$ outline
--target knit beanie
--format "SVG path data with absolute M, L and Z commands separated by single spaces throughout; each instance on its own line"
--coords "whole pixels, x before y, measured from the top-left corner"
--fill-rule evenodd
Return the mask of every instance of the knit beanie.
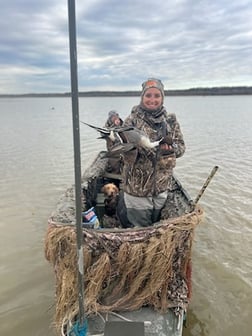
M 119 115 L 117 111 L 115 110 L 111 110 L 110 112 L 109 110 L 108 117 L 110 119 L 113 117 L 119 117 Z
M 123 124 L 123 120 L 120 118 L 119 113 L 115 110 L 110 110 L 108 114 L 108 118 L 106 122 L 105 127 L 121 126 Z M 115 119 L 119 119 L 119 123 L 118 125 L 118 120 L 115 124 Z
M 141 96 L 142 98 L 146 91 L 147 90 L 150 88 L 155 88 L 159 90 L 161 93 L 163 99 L 164 97 L 164 87 L 162 82 L 161 81 L 161 80 L 153 78 L 150 78 L 142 84 L 142 91 Z

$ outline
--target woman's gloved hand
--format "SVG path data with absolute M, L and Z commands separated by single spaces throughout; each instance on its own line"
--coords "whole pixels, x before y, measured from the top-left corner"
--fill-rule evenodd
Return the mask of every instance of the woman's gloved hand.
M 174 153 L 174 149 L 172 145 L 173 143 L 172 138 L 169 136 L 165 136 L 167 137 L 164 137 L 160 143 L 160 151 L 161 155 L 167 155 L 172 154 Z
M 166 136 L 161 140 L 160 144 L 165 144 L 172 145 L 173 143 L 172 137 L 168 135 Z

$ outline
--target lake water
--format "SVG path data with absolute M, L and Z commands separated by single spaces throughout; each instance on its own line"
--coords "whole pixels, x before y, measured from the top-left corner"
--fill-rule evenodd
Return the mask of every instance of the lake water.
M 182 128 L 187 148 L 185 155 L 177 161 L 176 174 L 191 196 L 195 198 L 213 167 L 218 164 L 219 169 L 200 201 L 205 211 L 204 221 L 197 227 L 193 249 L 193 298 L 189 308 L 187 327 L 182 335 L 205 336 L 244 336 L 251 335 L 252 325 L 252 203 L 252 96 L 219 96 L 215 97 L 166 97 L 165 102 L 168 111 L 175 112 Z M 48 218 L 64 190 L 74 182 L 73 144 L 71 102 L 70 98 L 1 98 L 0 103 L 0 232 L 0 334 L 4 336 L 54 336 L 52 324 L 54 309 L 54 277 L 53 270 L 45 259 L 43 247 Z M 138 103 L 139 97 L 107 98 L 80 98 L 80 119 L 89 123 L 103 126 L 109 110 L 117 109 L 123 118 L 128 115 L 132 106 Z M 105 141 L 97 139 L 98 133 L 82 124 L 80 129 L 82 160 L 82 170 L 86 169 L 100 149 L 105 149 Z

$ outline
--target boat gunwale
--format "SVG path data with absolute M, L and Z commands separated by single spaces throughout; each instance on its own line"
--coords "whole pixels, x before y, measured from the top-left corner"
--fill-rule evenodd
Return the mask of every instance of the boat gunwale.
M 175 222 L 179 222 L 183 219 L 189 217 L 194 217 L 192 216 L 200 217 L 202 216 L 204 212 L 202 207 L 198 205 L 192 211 L 184 214 L 180 216 L 172 218 L 163 219 L 160 221 L 155 223 L 151 226 L 143 227 L 137 227 L 137 226 L 130 228 L 97 228 L 99 229 L 93 228 L 82 228 L 83 233 L 84 232 L 95 232 L 99 234 L 110 233 L 126 233 L 135 231 L 137 232 L 141 232 L 141 231 L 145 232 L 152 231 L 154 232 L 159 229 L 162 228 L 164 229 L 169 227 L 169 225 L 173 225 L 174 228 L 178 227 L 179 223 Z M 76 227 L 76 223 L 62 223 L 53 219 L 52 215 L 48 220 L 48 226 L 61 228 L 62 227 L 67 227 L 71 228 Z M 199 217 L 197 222 L 198 222 L 195 226 L 199 223 L 201 219 Z M 177 226 L 175 225 L 178 224 Z

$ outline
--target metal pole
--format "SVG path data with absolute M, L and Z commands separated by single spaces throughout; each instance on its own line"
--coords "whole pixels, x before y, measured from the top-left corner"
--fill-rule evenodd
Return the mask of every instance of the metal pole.
M 84 290 L 84 279 L 83 262 L 84 264 L 83 255 L 83 249 L 82 244 L 83 240 L 82 223 L 82 211 L 81 196 L 82 192 L 81 187 L 81 170 L 80 147 L 79 120 L 78 88 L 77 61 L 76 33 L 75 1 L 75 0 L 68 0 L 68 12 L 69 34 L 70 57 L 71 77 L 71 86 L 72 108 L 73 135 L 74 145 L 74 153 L 75 175 L 75 185 L 76 219 L 77 245 L 78 267 L 78 288 L 79 310 L 79 320 L 81 325 L 84 320 L 84 300 L 83 296 Z

